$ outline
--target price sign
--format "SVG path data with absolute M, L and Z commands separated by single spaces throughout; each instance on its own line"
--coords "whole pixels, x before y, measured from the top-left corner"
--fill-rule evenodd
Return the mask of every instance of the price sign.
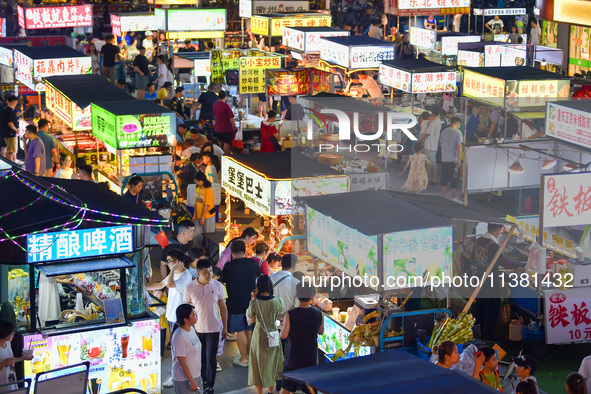
M 277 69 L 281 68 L 281 59 L 277 56 L 263 56 L 259 57 L 244 57 L 239 59 L 239 63 L 240 93 L 266 93 L 266 79 L 265 71 L 269 69 Z

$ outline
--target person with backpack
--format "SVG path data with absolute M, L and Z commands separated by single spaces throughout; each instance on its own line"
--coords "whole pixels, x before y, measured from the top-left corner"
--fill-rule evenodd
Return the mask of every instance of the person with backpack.
M 258 242 L 255 246 L 254 250 L 255 254 L 252 258 L 258 263 L 261 270 L 262 274 L 266 275 L 270 275 L 269 266 L 266 259 L 270 252 L 269 247 L 265 242 Z
M 476 354 L 475 361 L 475 366 L 473 374 L 474 378 L 478 379 L 485 384 L 502 392 L 502 387 L 500 383 L 498 369 L 497 371 L 498 364 L 498 360 L 496 352 L 493 348 L 486 346 L 482 346 Z
M 473 314 L 477 324 L 480 324 L 483 339 L 495 341 L 495 332 L 499 314 L 501 301 L 501 295 L 498 277 L 499 271 L 498 266 L 510 269 L 514 269 L 520 267 L 522 263 L 507 258 L 501 254 L 497 262 L 483 283 L 477 298 L 473 306 L 474 310 Z M 500 224 L 490 223 L 488 225 L 487 232 L 476 240 L 472 253 L 472 275 L 482 278 L 492 260 L 500 246 L 499 237 L 504 226 Z M 490 277 L 497 279 L 496 281 L 491 281 Z

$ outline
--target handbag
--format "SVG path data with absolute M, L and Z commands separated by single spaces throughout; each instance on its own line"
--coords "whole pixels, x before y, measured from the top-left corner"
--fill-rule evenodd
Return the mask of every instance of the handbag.
M 258 303 L 258 299 L 254 299 L 261 316 L 261 321 L 263 325 L 265 331 L 267 335 L 268 343 L 270 348 L 277 347 L 278 347 L 280 343 L 279 338 L 279 332 L 277 331 L 269 332 L 266 327 L 260 307 Z

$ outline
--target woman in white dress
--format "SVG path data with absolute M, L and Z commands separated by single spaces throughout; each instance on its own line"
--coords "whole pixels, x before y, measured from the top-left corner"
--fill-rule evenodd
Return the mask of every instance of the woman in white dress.
M 45 327 L 46 321 L 58 320 L 61 312 L 61 307 L 58 287 L 58 283 L 73 283 L 73 278 L 67 275 L 55 277 L 48 277 L 42 272 L 40 271 L 38 283 L 39 288 L 38 307 L 38 314 L 41 327 Z

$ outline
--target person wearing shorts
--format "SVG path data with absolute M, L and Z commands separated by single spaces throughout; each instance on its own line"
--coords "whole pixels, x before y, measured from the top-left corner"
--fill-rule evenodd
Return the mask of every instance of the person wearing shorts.
M 18 123 L 14 109 L 18 103 L 18 97 L 11 95 L 6 98 L 6 103 L 0 110 L 0 117 L 1 137 L 3 138 L 2 151 L 3 156 L 10 160 L 14 161 L 16 158 L 16 153 L 18 149 L 17 143 Z
M 234 119 L 234 115 L 230 106 L 226 102 L 226 92 L 222 90 L 218 95 L 218 100 L 213 104 L 214 126 L 214 136 L 224 144 L 224 154 L 229 154 L 231 145 L 237 128 Z
M 459 129 L 460 125 L 460 121 L 459 117 L 455 116 L 451 118 L 451 126 L 442 131 L 440 137 L 440 142 L 442 155 L 441 168 L 441 188 L 442 196 L 446 199 L 446 187 L 450 183 L 452 200 L 459 202 L 457 199 L 457 191 L 459 184 L 459 171 L 461 164 L 460 160 L 461 154 L 461 145 L 463 137 Z
M 136 73 L 135 78 L 135 87 L 137 90 L 137 97 L 140 99 L 145 99 L 145 91 L 150 81 L 151 73 L 149 68 L 149 64 L 148 60 L 145 55 L 147 49 L 143 48 L 139 48 L 139 54 L 135 58 L 133 62 L 133 66 Z

